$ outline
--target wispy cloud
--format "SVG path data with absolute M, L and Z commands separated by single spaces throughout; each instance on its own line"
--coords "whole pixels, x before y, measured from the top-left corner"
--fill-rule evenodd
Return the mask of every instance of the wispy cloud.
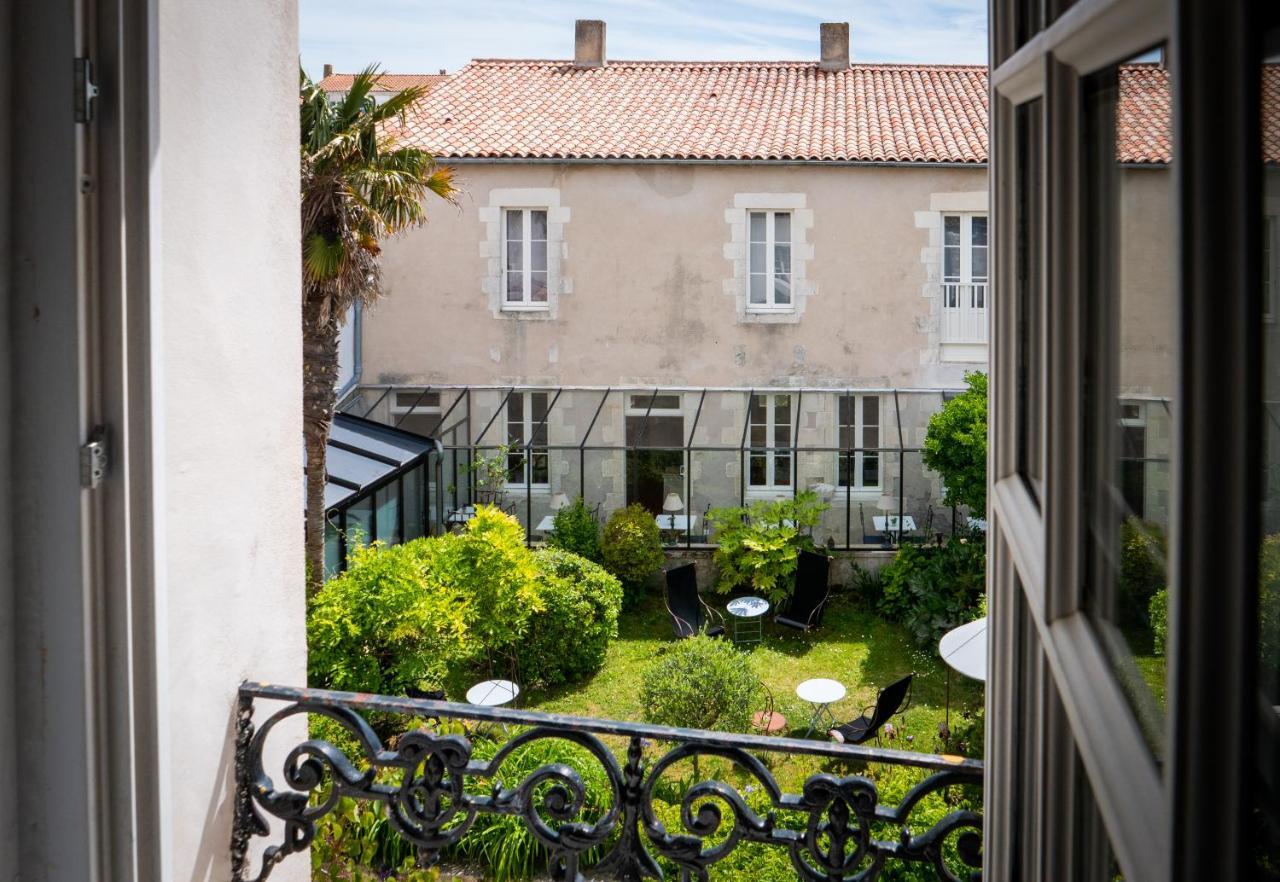
M 442 67 L 453 71 L 475 57 L 564 58 L 572 55 L 574 18 L 601 18 L 608 22 L 608 54 L 612 58 L 750 60 L 816 58 L 819 21 L 850 21 L 853 57 L 859 60 L 978 63 L 986 58 L 986 0 L 845 0 L 841 3 L 812 0 L 546 0 L 536 3 L 520 0 L 300 0 L 301 55 L 304 66 L 315 75 L 324 62 L 348 72 L 375 61 L 389 71 L 430 72 Z

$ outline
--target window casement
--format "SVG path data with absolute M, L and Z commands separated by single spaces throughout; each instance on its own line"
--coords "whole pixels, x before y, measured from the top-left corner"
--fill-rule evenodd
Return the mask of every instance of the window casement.
M 838 486 L 859 489 L 878 490 L 881 485 L 881 457 L 878 449 L 881 445 L 881 403 L 879 395 L 848 394 L 839 396 L 837 409 L 838 425 Z
M 503 310 L 542 310 L 548 308 L 548 211 L 544 208 L 505 208 L 503 212 L 504 245 L 503 254 Z
M 390 422 L 392 426 L 428 437 L 438 424 L 441 414 L 441 396 L 439 391 L 416 390 L 394 391 L 390 409 Z
M 1262 253 L 1263 259 L 1261 297 L 1261 314 L 1264 322 L 1273 323 L 1276 318 L 1276 298 L 1280 288 L 1280 233 L 1280 216 L 1269 214 L 1263 217 L 1263 232 Z
M 792 215 L 790 211 L 754 210 L 748 212 L 749 247 L 748 268 L 748 312 L 785 312 L 793 309 L 792 279 Z
M 987 340 L 988 260 L 988 222 L 985 214 L 948 213 L 943 215 L 943 239 L 941 277 L 942 285 L 942 314 L 941 339 L 943 343 L 985 344 Z
M 549 456 L 547 448 L 547 431 L 548 393 L 544 391 L 512 392 L 506 403 L 508 489 L 518 491 L 523 488 L 542 490 L 549 489 Z
M 792 454 L 792 403 L 790 394 L 752 394 L 750 404 L 749 427 L 748 486 L 753 489 L 791 488 Z

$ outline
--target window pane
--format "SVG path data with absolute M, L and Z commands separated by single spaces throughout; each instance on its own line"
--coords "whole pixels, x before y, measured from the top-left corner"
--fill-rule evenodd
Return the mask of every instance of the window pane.
M 751 422 L 766 423 L 767 417 L 765 395 L 751 395 Z
M 878 487 L 880 483 L 879 476 L 879 457 L 878 453 L 864 453 L 862 460 L 863 464 L 861 478 L 861 487 Z
M 1153 63 L 1130 63 L 1112 67 L 1090 77 L 1085 84 L 1083 201 L 1088 238 L 1085 244 L 1086 338 L 1092 351 L 1085 361 L 1089 437 L 1084 496 L 1087 527 L 1084 595 L 1087 608 L 1152 749 L 1163 753 L 1165 664 L 1157 624 L 1164 605 L 1159 599 L 1177 588 L 1169 583 L 1170 494 L 1178 344 L 1174 305 L 1176 254 L 1175 205 L 1172 164 L 1136 170 L 1128 165 L 1123 139 L 1135 100 L 1153 101 L 1161 92 L 1168 107 L 1168 71 Z M 1135 404 L 1141 404 L 1146 429 L 1140 440 L 1129 421 Z
M 750 272 L 755 273 L 762 273 L 768 271 L 767 257 L 766 253 L 767 247 L 764 243 L 750 244 Z
M 767 426 L 756 424 L 752 424 L 749 435 L 749 446 L 756 448 L 763 448 L 768 446 L 767 435 Z
M 944 216 L 944 246 L 953 246 L 957 247 L 961 244 L 960 235 L 960 216 Z
M 1016 183 L 1016 200 L 1014 208 L 1015 242 L 1015 339 L 1016 381 L 1015 420 L 1017 436 L 1016 458 L 1018 470 L 1035 490 L 1043 474 L 1041 446 L 1043 410 L 1042 376 L 1043 350 L 1041 323 L 1043 296 L 1040 284 L 1041 249 L 1040 234 L 1042 224 L 1040 216 L 1042 177 L 1041 171 L 1042 113 L 1041 99 L 1036 99 L 1019 107 L 1015 115 Z
M 766 214 L 762 212 L 750 212 L 750 242 L 763 242 L 767 240 Z
M 544 210 L 535 210 L 531 212 L 530 233 L 531 240 L 545 240 L 547 237 L 547 212 Z
M 960 252 L 959 248 L 948 247 L 944 249 L 944 266 L 943 268 L 944 276 L 949 279 L 958 279 L 960 275 Z
M 763 486 L 767 485 L 766 474 L 766 465 L 767 459 L 765 455 L 761 454 L 759 455 L 752 455 L 749 459 L 749 484 L 752 486 Z
M 879 424 L 879 397 L 874 395 L 863 396 L 863 422 L 864 426 L 875 426 Z
M 776 423 L 786 424 L 790 422 L 790 406 L 791 400 L 789 395 L 777 395 L 774 400 L 775 418 Z
M 518 272 L 511 272 L 507 274 L 507 291 L 506 298 L 508 302 L 519 302 L 523 300 L 523 275 Z
M 974 246 L 983 246 L 987 245 L 987 218 L 984 216 L 975 216 L 971 218 L 971 244 Z
M 517 423 L 521 422 L 523 418 L 523 412 L 524 396 L 520 393 L 512 393 L 508 399 L 507 406 L 508 421 Z
M 774 463 L 774 467 L 773 484 L 779 486 L 789 486 L 791 482 L 791 456 L 784 454 L 775 454 Z
M 775 275 L 774 286 L 774 300 L 775 304 L 782 305 L 790 304 L 791 300 L 791 290 L 790 275 Z
M 548 287 L 547 286 L 547 274 L 544 270 L 543 272 L 531 272 L 530 276 L 531 292 L 530 301 L 537 303 L 545 303 L 547 300 Z
M 530 244 L 531 260 L 531 269 L 535 271 L 547 271 L 547 243 L 544 241 L 535 241 Z
M 548 453 L 535 453 L 532 457 L 531 465 L 532 471 L 532 481 L 536 484 L 545 484 L 549 483 L 549 474 Z
M 516 210 L 508 210 L 506 213 L 506 225 L 507 239 L 512 240 L 519 241 L 523 239 L 523 212 Z
M 987 277 L 987 250 L 984 246 L 983 248 L 973 248 L 971 256 L 971 274 L 974 279 L 981 279 Z
M 548 405 L 548 392 L 529 392 L 529 396 L 531 404 L 531 410 L 532 416 L 535 421 L 541 420 L 546 416 Z
M 790 243 L 791 239 L 791 216 L 789 212 L 778 212 L 774 214 L 775 222 L 775 228 L 774 237 L 775 243 Z
M 762 304 L 766 302 L 765 292 L 766 288 L 766 276 L 759 274 L 754 274 L 750 276 L 750 303 L 755 304 Z
M 844 395 L 838 396 L 838 422 L 842 427 L 850 425 L 854 422 L 853 416 L 856 399 L 852 396 Z
M 399 521 L 399 505 L 400 501 L 398 489 L 394 483 L 375 491 L 375 497 L 378 539 L 389 544 L 398 544 L 401 540 Z
M 509 273 L 518 273 L 522 271 L 523 267 L 523 246 L 519 240 L 508 242 L 506 246 L 506 268 Z

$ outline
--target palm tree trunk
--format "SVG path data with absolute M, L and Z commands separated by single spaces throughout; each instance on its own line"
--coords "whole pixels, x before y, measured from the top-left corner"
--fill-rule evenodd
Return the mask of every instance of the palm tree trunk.
M 324 564 L 326 460 L 327 445 L 336 402 L 336 384 L 338 373 L 338 322 L 331 315 L 322 320 L 318 309 L 306 302 L 303 307 L 304 361 L 303 420 L 306 466 L 306 523 L 305 553 L 308 595 L 314 594 L 324 583 Z

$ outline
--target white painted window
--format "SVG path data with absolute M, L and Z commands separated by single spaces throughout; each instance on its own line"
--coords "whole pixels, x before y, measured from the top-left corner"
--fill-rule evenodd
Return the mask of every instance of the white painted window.
M 792 283 L 792 215 L 790 211 L 755 210 L 748 212 L 749 256 L 748 261 L 748 309 L 753 312 L 788 311 L 793 308 Z
M 512 392 L 507 401 L 506 412 L 508 456 L 508 486 L 515 491 L 530 486 L 534 489 L 547 489 L 549 485 L 549 464 L 546 421 L 548 408 L 548 393 L 544 391 Z M 533 445 L 526 454 L 525 448 L 529 443 Z
M 503 309 L 548 309 L 548 256 L 547 237 L 548 211 L 544 208 L 506 208 L 503 212 L 504 247 L 503 256 Z
M 1280 237 L 1280 216 L 1267 214 L 1264 218 L 1263 259 L 1263 278 L 1261 310 L 1263 321 L 1274 322 L 1276 317 L 1276 297 L 1280 290 Z
M 987 343 L 987 306 L 989 286 L 988 267 L 988 219 L 984 214 L 945 214 L 943 218 L 942 279 L 942 314 L 941 339 L 943 343 Z
M 839 395 L 837 411 L 840 449 L 837 472 L 839 486 L 860 489 L 879 489 L 881 485 L 881 456 L 878 449 L 881 445 L 881 400 L 879 395 Z
M 440 392 L 423 390 L 397 390 L 393 394 L 390 410 L 392 425 L 404 430 L 427 436 L 437 427 L 442 412 Z
M 750 488 L 768 489 L 775 488 L 790 488 L 792 465 L 792 398 L 790 394 L 752 394 L 750 402 L 749 424 L 748 483 Z

